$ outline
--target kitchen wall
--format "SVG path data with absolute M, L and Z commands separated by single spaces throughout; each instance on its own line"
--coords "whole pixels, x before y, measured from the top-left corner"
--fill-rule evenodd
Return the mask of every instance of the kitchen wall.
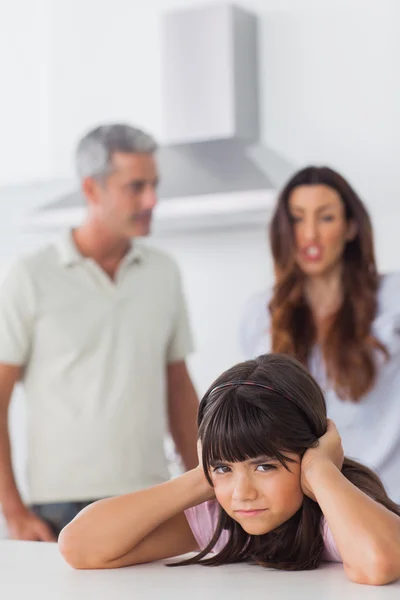
M 49 133 L 50 117 L 50 45 L 51 15 L 50 10 L 51 0 L 14 0 L 0 3 L 0 64 L 1 86 L 0 125 L 0 184 L 34 180 L 49 176 L 50 172 L 50 137 Z

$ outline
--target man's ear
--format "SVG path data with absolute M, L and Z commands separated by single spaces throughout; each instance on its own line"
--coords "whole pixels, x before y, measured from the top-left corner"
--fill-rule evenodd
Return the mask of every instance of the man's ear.
M 87 200 L 89 204 L 98 204 L 99 198 L 99 182 L 95 178 L 91 177 L 85 177 L 82 182 L 82 191 Z

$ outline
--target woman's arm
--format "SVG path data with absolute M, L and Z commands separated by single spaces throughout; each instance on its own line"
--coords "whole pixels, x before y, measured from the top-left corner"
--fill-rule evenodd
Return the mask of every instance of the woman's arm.
M 184 514 L 184 510 L 213 498 L 215 494 L 207 481 L 201 468 L 196 468 L 175 479 L 151 488 L 118 497 L 98 501 L 84 509 L 73 521 L 62 530 L 59 539 L 60 551 L 67 562 L 75 568 L 88 569 L 114 568 L 158 560 L 197 550 L 197 545 Z
M 387 584 L 400 578 L 400 517 L 369 497 L 347 480 L 332 459 L 334 455 L 338 456 L 338 444 L 341 448 L 340 438 L 334 425 L 330 422 L 326 436 L 321 437 L 319 446 L 306 452 L 302 464 L 302 483 L 304 491 L 318 502 L 325 517 L 343 561 L 346 573 L 354 582 L 376 585 Z

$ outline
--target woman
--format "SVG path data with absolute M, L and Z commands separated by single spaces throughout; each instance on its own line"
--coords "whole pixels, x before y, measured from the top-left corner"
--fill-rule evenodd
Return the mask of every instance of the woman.
M 177 564 L 221 565 L 236 562 L 255 562 L 260 565 L 288 570 L 314 569 L 324 560 L 341 561 L 349 578 L 356 582 L 376 585 L 388 583 L 400 577 L 400 508 L 388 498 L 379 479 L 365 467 L 344 458 L 340 438 L 332 422 L 327 422 L 324 398 L 320 388 L 302 365 L 288 356 L 268 355 L 235 366 L 220 376 L 205 395 L 199 407 L 200 466 L 166 483 L 124 496 L 98 501 L 82 511 L 62 532 L 59 541 L 61 552 L 71 565 L 80 568 L 113 568 L 158 560 L 198 550 L 199 555 Z M 210 558 L 203 558 L 210 552 L 215 554 Z
M 275 284 L 272 292 L 263 292 L 250 299 L 245 310 L 241 331 L 242 342 L 246 359 L 268 351 L 293 355 L 307 366 L 325 392 L 328 414 L 340 431 L 346 455 L 360 461 L 377 470 L 391 498 L 400 504 L 400 274 L 379 276 L 376 269 L 371 222 L 366 209 L 354 190 L 339 174 L 328 168 L 309 167 L 294 175 L 280 194 L 270 228 L 271 247 L 275 269 Z

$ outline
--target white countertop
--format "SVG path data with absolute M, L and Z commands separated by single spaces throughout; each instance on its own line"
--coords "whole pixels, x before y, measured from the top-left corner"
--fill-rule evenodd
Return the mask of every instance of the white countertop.
M 6 600 L 129 600 L 163 599 L 168 600 L 362 600 L 400 600 L 400 582 L 384 587 L 373 587 L 354 584 L 347 580 L 341 565 L 329 564 L 316 571 L 292 573 L 270 570 L 244 564 L 213 568 L 196 566 L 192 567 L 169 568 L 161 563 L 150 564 L 114 570 L 92 571 L 76 571 L 67 566 L 61 557 L 55 544 L 27 542 L 0 541 L 0 598 Z

